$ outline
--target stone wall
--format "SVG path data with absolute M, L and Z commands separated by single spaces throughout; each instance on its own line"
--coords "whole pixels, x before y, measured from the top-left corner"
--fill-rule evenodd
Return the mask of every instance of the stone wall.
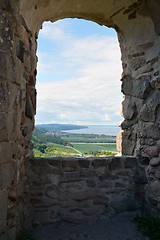
M 16 7 L 13 3 L 14 1 L 2 1 L 0 3 L 0 239 L 15 239 L 16 233 L 20 229 L 21 225 L 24 221 L 24 216 L 25 208 L 24 206 L 25 198 L 23 197 L 25 184 L 27 179 L 26 174 L 26 162 L 30 155 L 30 140 L 32 135 L 32 131 L 34 127 L 34 117 L 36 106 L 35 102 L 36 94 L 34 89 L 36 68 L 35 42 L 35 38 L 27 27 L 22 17 L 16 12 L 18 11 Z
M 77 1 L 73 0 L 34 0 L 30 1 L 26 0 L 1 0 L 0 3 L 0 238 L 14 240 L 17 233 L 21 227 L 22 223 L 27 226 L 29 204 L 27 195 L 24 195 L 27 190 L 28 174 L 26 167 L 28 159 L 32 157 L 32 151 L 30 148 L 30 141 L 34 127 L 34 116 L 36 112 L 36 89 L 35 91 L 37 57 L 36 56 L 38 32 L 43 22 L 49 20 L 53 22 L 59 19 L 70 17 L 71 18 L 76 17 L 94 21 L 99 24 L 114 28 L 117 32 L 121 50 L 123 71 L 121 80 L 122 82 L 122 91 L 124 95 L 124 100 L 122 104 L 122 113 L 124 120 L 121 124 L 122 131 L 118 134 L 118 148 L 122 155 L 128 155 L 138 157 L 139 164 L 143 166 L 147 175 L 148 183 L 145 189 L 145 198 L 147 202 L 157 209 L 160 209 L 160 68 L 160 41 L 159 37 L 160 33 L 160 4 L 159 0 L 150 1 L 150 0 L 82 0 Z
M 93 223 L 100 218 L 102 219 L 113 216 L 118 213 L 129 211 L 134 211 L 144 206 L 144 188 L 147 182 L 145 171 L 143 168 L 139 171 L 137 159 L 133 157 L 118 157 L 96 158 L 59 158 L 61 157 L 48 159 L 42 158 L 36 158 L 29 161 L 29 185 L 30 193 L 32 224 L 42 224 L 51 223 L 62 220 L 76 222 L 81 220 Z

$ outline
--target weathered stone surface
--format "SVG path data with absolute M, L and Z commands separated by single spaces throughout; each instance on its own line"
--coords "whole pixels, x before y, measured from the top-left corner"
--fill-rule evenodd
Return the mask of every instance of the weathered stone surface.
M 11 184 L 14 180 L 15 175 L 14 170 L 14 165 L 11 163 L 4 163 L 6 164 L 2 164 L 0 168 L 0 189 L 5 187 L 11 185 Z
M 52 166 L 58 167 L 62 167 L 62 162 L 60 158 L 54 158 L 56 159 L 52 159 L 48 160 L 48 163 Z
M 62 167 L 68 168 L 66 167 L 71 168 L 69 167 L 74 168 L 78 168 L 79 164 L 78 160 L 73 159 L 71 160 L 66 159 L 62 161 Z
M 151 183 L 149 187 L 149 191 L 150 197 L 157 201 L 160 201 L 160 182 L 159 181 L 155 181 Z
M 150 138 L 158 140 L 160 135 L 160 130 L 158 126 L 152 123 L 147 123 L 139 122 L 139 128 L 141 136 L 143 136 L 143 138 Z
M 123 79 L 122 86 L 122 92 L 127 95 L 133 96 L 139 98 L 145 99 L 148 95 L 149 93 L 152 89 L 150 83 L 144 79 L 134 79 L 129 76 L 127 76 L 127 77 Z
M 10 143 L 0 143 L 0 164 L 10 162 L 12 158 L 12 148 Z
M 121 135 L 122 140 L 121 145 L 121 152 L 123 155 L 127 155 L 132 156 L 134 152 L 135 144 L 136 144 L 137 134 L 132 131 L 130 130 L 132 129 L 126 129 L 120 133 Z
M 31 102 L 28 91 L 28 90 L 27 88 L 26 95 L 26 102 L 25 111 L 25 115 L 32 120 L 34 118 L 34 114 Z
M 134 118 L 135 117 L 137 113 L 137 109 L 136 104 L 135 102 L 132 103 L 131 99 L 127 98 L 123 101 L 122 106 L 122 116 L 126 119 L 130 119 L 130 120 Z
M 136 184 L 144 184 L 148 183 L 147 177 L 146 176 L 145 169 L 143 168 L 138 168 L 136 171 L 135 175 L 134 176 L 134 180 Z
M 158 167 L 155 171 L 155 177 L 158 179 L 160 179 L 160 167 Z
M 20 62 L 24 62 L 24 55 L 25 49 L 24 42 L 21 40 L 20 40 L 17 47 L 17 57 L 22 61 Z
M 113 157 L 109 165 L 109 167 L 111 170 L 120 169 L 124 166 L 123 165 L 122 161 L 120 157 Z
M 120 198 L 117 197 L 117 199 L 114 199 L 109 202 L 110 206 L 118 213 L 124 212 L 127 211 L 133 211 L 137 209 L 138 207 L 133 197 L 131 196 L 129 197 L 125 196 Z
M 154 158 L 150 160 L 150 165 L 153 166 L 159 166 L 160 164 L 160 157 L 156 158 Z
M 154 157 L 158 157 L 160 152 L 160 150 L 158 146 L 157 145 L 155 146 L 150 146 L 148 147 L 144 150 L 146 154 L 147 153 L 149 156 Z
M 87 216 L 85 213 L 85 206 L 80 208 L 78 204 L 87 201 L 79 195 L 84 192 L 85 198 L 90 197 L 90 206 L 94 206 L 92 199 L 98 193 L 99 198 L 104 197 L 112 200 L 121 194 L 122 187 L 126 195 L 118 199 L 126 201 L 125 198 L 129 187 L 130 193 L 134 187 L 132 175 L 136 167 L 136 162 L 124 162 L 124 158 L 120 165 L 115 158 L 108 162 L 103 159 L 100 162 L 91 160 L 70 162 L 61 163 L 56 165 L 49 162 L 45 164 L 42 160 L 37 162 L 38 166 L 33 163 L 31 172 L 25 171 L 28 157 L 31 156 L 30 145 L 30 141 L 33 129 L 36 106 L 36 92 L 34 88 L 37 71 L 36 66 L 37 59 L 35 55 L 37 47 L 36 41 L 40 27 L 45 20 L 49 20 L 54 21 L 65 17 L 76 17 L 91 20 L 103 25 L 115 28 L 118 33 L 122 56 L 123 75 L 122 79 L 122 90 L 125 95 L 125 99 L 122 111 L 125 119 L 121 126 L 124 130 L 121 135 L 118 150 L 125 155 L 134 155 L 138 154 L 139 159 L 159 157 L 160 119 L 160 104 L 159 91 L 160 87 L 159 74 L 159 42 L 160 26 L 159 1 L 149 1 L 143 5 L 141 0 L 136 4 L 132 4 L 130 0 L 122 1 L 94 1 L 94 4 L 90 4 L 90 0 L 85 0 L 79 1 L 78 5 L 72 0 L 68 2 L 66 0 L 58 1 L 38 1 L 38 6 L 36 0 L 31 1 L 23 0 L 16 1 L 0 0 L 0 78 L 1 82 L 0 99 L 0 110 L 1 114 L 0 119 L 0 141 L 5 142 L 6 146 L 0 147 L 1 152 L 0 163 L 0 177 L 1 187 L 9 189 L 15 184 L 20 198 L 15 221 L 18 230 L 20 219 L 23 214 L 22 203 L 22 199 L 27 202 L 27 198 L 23 197 L 24 181 L 28 181 L 26 175 L 31 174 L 31 178 L 29 179 L 32 183 L 32 188 L 38 189 L 42 188 L 45 191 L 48 186 L 57 186 L 53 193 L 54 201 L 63 202 L 65 197 L 69 200 L 71 199 L 72 208 L 66 207 L 65 211 L 61 211 L 58 207 L 54 209 L 43 209 L 45 205 L 41 206 L 35 203 L 37 209 L 40 208 L 36 218 L 42 219 L 43 223 L 59 219 L 60 212 L 67 216 L 77 217 L 77 215 L 93 220 L 97 218 L 97 214 L 102 214 L 102 208 L 95 208 L 95 215 L 91 214 L 92 208 L 88 208 Z M 148 172 L 150 184 L 155 178 L 159 178 L 159 168 L 154 160 Z M 144 188 L 140 185 L 147 183 L 144 172 L 140 169 L 135 176 L 136 188 Z M 65 185 L 64 181 L 73 181 L 84 180 L 84 189 L 78 189 L 71 184 Z M 116 183 L 112 188 L 107 187 L 106 193 L 102 187 L 100 192 L 94 193 L 97 189 L 99 184 L 103 182 L 107 185 L 107 181 Z M 46 200 L 46 206 L 52 206 L 53 200 L 45 195 L 43 204 Z M 21 145 L 21 151 L 18 147 L 6 149 L 8 143 Z M 107 206 L 106 214 L 116 213 L 111 206 Z M 8 230 L 11 234 L 15 239 L 15 228 Z M 116 208 L 116 212 L 123 210 L 123 203 Z M 81 200 L 75 200 L 71 197 L 76 196 L 75 191 L 78 191 L 77 195 Z M 37 196 L 31 200 L 37 201 L 43 195 Z M 157 205 L 157 200 L 153 197 L 151 200 Z M 9 236 L 4 232 L 2 240 Z M 13 222 L 9 220 L 8 227 L 10 228 Z M 14 199 L 13 195 L 10 192 L 10 199 Z M 123 175 L 127 169 L 127 178 Z M 124 180 L 127 187 L 124 189 Z M 62 191 L 62 185 L 66 191 Z M 133 183 L 131 187 L 128 182 Z M 142 195 L 147 196 L 148 192 Z M 120 177 L 120 169 L 122 174 Z M 68 195 L 71 191 L 72 195 Z
M 7 228 L 7 191 L 5 190 L 0 190 L 0 236 Z
M 8 194 L 8 198 L 12 201 L 16 201 L 18 198 L 17 191 L 16 187 L 12 187 L 14 188 L 10 188 Z
M 126 157 L 125 162 L 125 167 L 128 168 L 132 168 L 137 167 L 137 159 L 133 157 Z
M 90 165 L 90 160 L 86 161 L 88 160 L 84 160 L 80 159 L 79 162 L 79 166 L 83 168 L 88 168 Z
M 108 159 L 104 158 L 106 159 L 101 158 L 99 159 L 94 158 L 91 163 L 92 163 L 93 167 L 95 167 L 95 168 L 103 166 L 104 167 L 105 166 L 109 166 L 110 161 L 110 157 L 106 158 Z

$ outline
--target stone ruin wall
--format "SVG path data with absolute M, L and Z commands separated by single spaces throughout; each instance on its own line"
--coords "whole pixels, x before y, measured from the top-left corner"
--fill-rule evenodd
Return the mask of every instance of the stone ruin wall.
M 121 80 L 124 97 L 121 110 L 124 120 L 121 124 L 122 131 L 117 135 L 118 143 L 118 148 L 123 156 L 128 155 L 137 157 L 139 163 L 146 171 L 148 182 L 145 188 L 145 196 L 146 202 L 150 204 L 156 209 L 160 208 L 160 98 L 160 75 L 159 68 L 160 42 L 159 38 L 160 32 L 160 12 L 159 14 L 160 4 L 158 0 L 133 0 L 113 1 L 95 0 L 94 5 L 92 0 L 82 0 L 77 3 L 73 0 L 68 1 L 64 0 L 54 1 L 56 0 L 35 0 L 28 2 L 28 0 L 1 0 L 0 5 L 0 112 L 0 203 L 0 237 L 2 240 L 7 239 L 15 239 L 16 234 L 20 229 L 22 224 L 29 219 L 29 200 L 25 193 L 28 192 L 28 170 L 27 172 L 28 159 L 32 158 L 32 150 L 30 146 L 30 141 L 34 125 L 34 116 L 36 112 L 36 92 L 35 88 L 37 59 L 36 54 L 38 33 L 42 23 L 47 20 L 55 21 L 62 18 L 71 17 L 76 17 L 94 21 L 100 24 L 115 28 L 117 32 L 122 54 L 122 61 L 123 71 Z
M 43 158 L 36 158 L 29 161 L 29 182 L 28 189 L 30 189 L 31 217 L 32 226 L 57 222 L 63 220 L 75 223 L 82 221 L 85 221 L 90 224 L 94 223 L 99 219 L 104 219 L 115 215 L 121 213 L 129 211 L 136 211 L 141 208 L 145 209 L 144 192 L 145 186 L 148 181 L 146 175 L 144 168 L 139 167 L 136 157 L 115 157 L 102 158 L 64 158 L 60 157 L 47 159 Z

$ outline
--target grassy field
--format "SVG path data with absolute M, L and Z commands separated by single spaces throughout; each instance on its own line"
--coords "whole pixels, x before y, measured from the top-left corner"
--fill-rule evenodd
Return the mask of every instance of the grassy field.
M 75 142 L 79 143 L 77 142 L 88 143 L 116 143 L 116 137 L 114 136 L 99 135 L 93 134 L 72 134 L 68 133 L 67 135 L 65 132 L 65 135 L 61 135 L 61 138 L 66 141 L 71 142 Z
M 117 152 L 116 145 L 115 143 L 111 144 L 113 143 L 74 143 L 72 142 L 73 147 L 78 150 L 84 154 L 88 154 L 89 151 L 97 151 L 95 150 L 102 151 L 106 151 Z

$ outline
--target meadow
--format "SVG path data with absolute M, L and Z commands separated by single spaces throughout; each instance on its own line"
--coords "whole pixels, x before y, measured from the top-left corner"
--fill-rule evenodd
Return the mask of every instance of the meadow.
M 89 151 L 106 151 L 117 152 L 116 145 L 115 143 L 111 144 L 113 143 L 74 143 L 72 142 L 73 147 L 78 150 L 84 154 L 89 154 Z

